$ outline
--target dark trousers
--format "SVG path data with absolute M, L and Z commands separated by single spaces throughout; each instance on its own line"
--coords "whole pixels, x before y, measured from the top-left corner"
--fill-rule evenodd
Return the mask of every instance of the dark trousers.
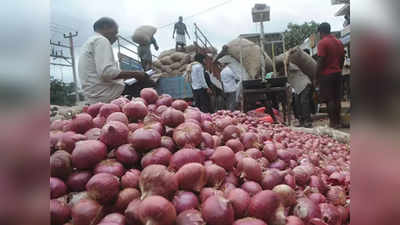
M 236 92 L 226 92 L 228 93 L 224 93 L 225 97 L 225 99 L 226 109 L 231 111 L 235 111 L 236 107 Z
M 312 122 L 311 115 L 311 109 L 312 105 L 311 104 L 311 97 L 310 99 L 312 89 L 311 85 L 307 85 L 305 89 L 299 94 L 295 94 L 295 110 L 298 118 L 300 122 L 300 124 L 308 123 Z
M 123 96 L 128 94 L 129 98 L 136 97 L 140 97 L 140 91 L 144 88 L 154 88 L 156 87 L 156 83 L 150 79 L 145 80 L 140 82 L 137 82 L 131 85 L 125 85 L 125 88 L 122 94 Z
M 340 123 L 341 101 L 341 73 L 336 73 L 334 74 L 326 75 L 322 75 L 319 77 L 320 89 L 320 96 L 323 101 L 327 103 L 328 113 L 331 127 L 335 127 L 339 125 Z
M 203 89 L 193 90 L 193 95 L 196 107 L 198 107 L 202 112 L 207 113 L 211 113 L 212 111 L 211 102 L 210 97 L 206 90 L 206 89 L 201 88 Z

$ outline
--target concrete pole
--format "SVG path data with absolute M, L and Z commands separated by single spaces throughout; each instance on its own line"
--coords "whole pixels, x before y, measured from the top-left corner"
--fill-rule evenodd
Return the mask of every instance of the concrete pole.
M 261 54 L 261 65 L 262 81 L 265 81 L 265 67 L 264 50 L 264 27 L 263 22 L 260 22 L 261 29 L 260 34 L 260 38 Z

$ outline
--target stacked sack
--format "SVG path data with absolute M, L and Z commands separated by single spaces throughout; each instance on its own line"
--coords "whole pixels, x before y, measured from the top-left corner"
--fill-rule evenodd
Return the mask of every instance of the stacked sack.
M 311 79 L 317 68 L 317 64 L 315 60 L 309 55 L 303 51 L 300 47 L 295 47 L 291 49 L 290 49 L 286 52 L 279 55 L 275 57 L 275 63 L 282 62 L 284 62 L 287 66 L 293 64 L 300 68 L 299 69 Z
M 143 25 L 145 26 L 141 26 L 136 29 L 132 37 L 132 40 L 136 43 L 140 45 L 145 45 L 149 43 L 150 43 L 151 39 L 156 32 L 157 30 L 157 28 L 147 25 Z

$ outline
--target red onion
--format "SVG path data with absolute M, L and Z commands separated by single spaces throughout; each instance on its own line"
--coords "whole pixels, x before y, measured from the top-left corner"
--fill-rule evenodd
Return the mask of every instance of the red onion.
M 162 113 L 166 111 L 169 107 L 164 105 L 159 105 L 161 106 L 158 106 L 155 112 L 157 115 L 162 115 Z
M 166 94 L 162 94 L 158 99 L 156 102 L 156 105 L 159 106 L 163 105 L 168 106 L 170 106 L 172 104 L 173 100 L 173 99 L 170 95 Z
M 298 202 L 294 209 L 294 215 L 298 217 L 307 223 L 310 220 L 314 218 L 321 218 L 321 213 L 320 209 L 317 204 L 314 203 L 314 202 L 307 198 L 301 198 L 296 201 Z
M 212 117 L 210 113 L 201 113 L 201 121 L 212 121 Z
M 121 112 L 121 108 L 117 105 L 109 103 L 110 104 L 103 104 L 100 109 L 99 112 L 98 116 L 106 118 L 111 114 L 115 112 Z
M 297 163 L 297 162 L 293 160 L 290 160 L 289 163 L 289 167 L 293 169 L 294 168 L 299 165 Z
M 90 105 L 88 108 L 87 113 L 93 117 L 93 118 L 96 117 L 99 112 L 100 108 L 105 104 L 103 103 L 97 103 Z
M 117 199 L 113 205 L 113 207 L 112 207 L 115 212 L 118 212 L 123 213 L 126 209 L 131 201 L 135 199 L 139 199 L 141 194 L 140 193 L 137 189 L 131 188 L 126 188 L 119 192 Z
M 137 151 L 144 152 L 159 147 L 161 144 L 161 136 L 159 132 L 153 129 L 151 129 L 141 128 L 129 135 L 128 140 Z
M 326 203 L 326 197 L 323 195 L 319 193 L 312 193 L 307 197 L 316 204 Z
M 166 199 L 160 196 L 150 196 L 142 201 L 140 205 L 139 211 L 139 215 L 140 219 L 143 224 L 160 225 L 174 225 L 176 218 L 176 212 L 174 206 Z
M 128 205 L 127 210 L 126 208 L 125 213 L 126 223 L 129 224 L 140 225 L 142 224 L 140 220 L 139 210 L 141 206 L 141 200 L 139 199 L 133 199 Z
M 87 140 L 85 141 L 81 141 L 77 142 L 74 149 L 72 153 L 72 162 L 74 166 L 75 167 L 79 169 L 90 169 L 92 168 L 98 163 L 107 157 L 107 149 L 106 145 L 99 141 L 95 140 Z
M 153 104 L 151 104 L 147 106 L 147 108 L 148 112 L 155 113 L 156 113 L 157 107 L 157 105 Z
M 277 161 L 272 162 L 269 164 L 269 168 L 271 168 L 281 170 L 285 170 L 287 167 L 287 163 L 284 161 L 280 159 L 275 160 Z
M 118 121 L 111 121 L 104 125 L 102 129 L 100 139 L 98 139 L 108 146 L 112 148 L 117 147 L 119 146 L 127 143 L 127 139 L 129 134 L 129 130 L 127 126 L 124 124 Z
M 275 212 L 278 208 L 279 204 L 279 195 L 274 192 L 269 190 L 265 190 L 258 193 L 251 198 L 250 203 L 248 209 L 248 215 L 265 221 L 269 221 L 275 214 Z
M 200 212 L 198 210 L 190 209 L 182 212 L 177 216 L 176 221 L 176 225 L 204 225 L 205 223 Z
M 219 187 L 224 181 L 226 174 L 226 173 L 225 169 L 217 165 L 213 164 L 205 167 L 206 170 L 207 184 L 212 187 Z
M 106 216 L 101 220 L 100 224 L 103 223 L 110 223 L 110 225 L 123 225 L 127 222 L 125 222 L 125 218 L 122 214 L 118 213 L 111 213 Z
M 277 150 L 277 152 L 278 158 L 288 163 L 289 163 L 292 158 L 292 154 L 289 151 L 281 149 L 279 150 Z
M 245 149 L 243 145 L 240 141 L 239 139 L 232 139 L 228 141 L 224 144 L 229 147 L 236 153 L 242 151 L 246 150 Z
M 50 177 L 50 185 L 49 183 L 50 189 L 50 193 L 51 199 L 58 198 L 66 194 L 67 192 L 67 187 L 64 183 L 63 181 L 58 178 L 52 177 Z
M 262 176 L 262 172 L 261 168 L 255 159 L 247 157 L 239 161 L 236 169 L 236 173 L 238 173 L 241 178 L 245 178 L 247 180 L 259 182 L 261 180 Z
M 190 122 L 186 122 L 181 124 L 173 131 L 173 138 L 176 144 L 180 147 L 191 147 L 193 148 L 199 146 L 201 142 L 201 128 L 196 124 Z
M 221 147 L 217 147 L 216 150 L 210 158 L 214 163 L 220 166 L 229 171 L 231 171 L 232 170 L 235 163 L 235 155 L 234 153 L 229 147 L 225 146 L 219 146 Z
M 245 148 L 245 149 L 254 148 L 259 148 L 261 146 L 259 142 L 259 136 L 258 138 L 257 134 L 251 132 L 247 132 L 243 134 L 242 134 L 240 138 L 240 140 L 243 144 Z
M 293 176 L 289 174 L 285 175 L 284 179 L 284 183 L 288 185 L 289 186 L 294 189 L 296 188 L 296 184 L 294 176 Z
M 128 118 L 124 113 L 120 112 L 115 112 L 113 113 L 108 116 L 106 121 L 107 123 L 111 121 L 118 121 L 126 125 L 130 124 L 129 123 Z
M 172 201 L 173 204 L 178 214 L 186 210 L 193 209 L 197 209 L 199 205 L 199 202 L 197 196 L 191 192 L 179 191 L 175 194 L 175 195 Z
M 225 183 L 230 183 L 236 186 L 240 185 L 239 184 L 239 180 L 235 175 L 233 172 L 230 172 L 225 178 Z
M 70 128 L 70 130 L 75 132 L 78 133 L 83 134 L 90 129 L 94 127 L 92 120 L 93 119 L 89 114 L 85 113 L 82 113 L 75 115 L 71 121 Z
M 101 173 L 108 173 L 118 177 L 120 177 L 125 173 L 125 169 L 122 164 L 117 161 L 114 159 L 108 159 L 102 161 L 98 164 L 96 166 L 94 169 L 94 173 L 96 174 Z
M 274 161 L 278 158 L 277 151 L 276 147 L 274 143 L 270 141 L 266 141 L 264 144 L 263 153 L 266 158 L 271 162 Z
M 77 192 L 84 191 L 87 183 L 92 176 L 92 173 L 89 171 L 76 171 L 69 176 L 66 182 L 67 185 L 69 189 L 75 192 Z
M 145 122 L 144 128 L 147 129 L 152 129 L 157 131 L 161 136 L 165 135 L 165 127 L 161 124 L 163 123 L 155 121 L 151 121 L 149 122 Z
M 232 124 L 232 118 L 228 117 L 223 118 L 218 120 L 217 119 L 215 123 L 217 128 L 219 129 L 217 130 L 223 131 L 225 128 L 226 127 L 231 124 Z
M 336 167 L 335 167 L 332 165 L 327 165 L 324 170 L 325 170 L 325 172 L 329 177 L 332 173 L 336 172 Z
M 343 185 L 345 180 L 345 178 L 343 174 L 339 172 L 335 172 L 331 174 L 328 179 L 328 182 L 332 184 L 333 185 Z
M 268 225 L 265 222 L 256 218 L 248 217 L 246 217 L 235 221 L 233 224 L 234 225 Z
M 201 146 L 202 149 L 209 148 L 213 148 L 215 147 L 215 143 L 213 138 L 209 133 L 203 132 L 201 134 L 202 141 Z
M 172 155 L 170 151 L 166 148 L 162 147 L 158 148 L 157 148 L 147 153 L 142 157 L 141 164 L 142 168 L 144 168 L 150 165 L 155 164 L 159 164 L 167 166 L 169 165 L 170 159 Z
M 128 126 L 129 130 L 132 132 L 136 131 L 138 129 L 143 127 L 145 125 L 141 123 L 129 123 Z
M 99 139 L 101 135 L 101 129 L 96 127 L 94 128 L 93 128 L 89 130 L 84 134 L 87 138 L 89 140 L 99 140 Z
M 328 192 L 327 192 L 326 196 L 330 203 L 334 204 L 335 205 L 342 205 L 342 206 L 346 204 L 346 194 L 342 187 L 338 186 L 334 186 L 330 187 Z
M 337 209 L 340 215 L 342 220 L 342 224 L 344 224 L 348 223 L 349 217 L 349 206 L 346 210 L 346 208 L 342 206 L 337 206 Z
M 210 121 L 206 120 L 202 120 L 201 125 L 201 127 L 203 131 L 208 133 L 212 135 L 214 135 L 216 130 L 216 128 L 214 124 Z
M 54 153 L 50 158 L 50 175 L 53 177 L 57 177 L 63 179 L 67 178 L 68 176 L 72 171 L 72 163 L 71 154 L 65 151 L 59 150 Z
M 214 135 L 213 137 L 214 141 L 214 145 L 216 146 L 220 146 L 222 142 L 222 140 L 220 136 Z
M 100 173 L 95 175 L 90 179 L 86 185 L 86 189 L 88 192 L 89 197 L 103 204 L 109 203 L 113 201 L 114 201 L 117 196 L 120 189 L 120 185 L 118 177 L 108 173 Z
M 260 166 L 262 170 L 266 170 L 270 164 L 270 162 L 265 158 L 263 157 L 257 160 L 259 165 L 260 165 Z
M 329 225 L 326 223 L 322 220 L 318 218 L 315 218 L 311 219 L 308 223 L 308 225 Z
M 287 217 L 287 221 L 286 225 L 305 225 L 301 219 L 295 216 L 289 216 Z
M 51 201 L 50 199 L 50 219 L 51 225 L 57 225 L 66 223 L 70 218 L 71 214 L 71 210 L 70 209 L 66 204 L 61 202 L 57 200 L 52 199 Z
M 257 183 L 253 181 L 248 181 L 244 183 L 241 186 L 241 188 L 247 192 L 251 197 L 262 191 L 262 187 Z
M 250 201 L 250 196 L 247 192 L 242 189 L 238 188 L 234 189 L 235 190 L 230 191 L 227 197 L 227 199 L 231 202 L 235 213 L 235 217 L 237 218 L 241 218 L 245 216 L 247 213 L 247 209 L 249 205 Z
M 281 205 L 282 203 L 284 207 L 290 207 L 295 205 L 296 203 L 296 192 L 290 186 L 283 184 L 279 185 L 278 185 L 273 188 L 272 191 L 278 194 L 280 199 Z
M 320 193 L 325 194 L 328 190 L 328 188 L 326 184 L 322 181 L 320 177 L 316 176 L 311 176 L 310 179 L 309 186 L 315 188 L 317 188 Z
M 234 184 L 225 182 L 221 187 L 220 189 L 223 191 L 225 197 L 227 197 L 230 192 L 231 191 L 237 188 L 236 187 Z
M 185 120 L 194 120 L 199 122 L 200 124 L 201 120 L 201 112 L 196 110 L 188 109 L 186 109 L 184 113 L 184 116 Z
M 287 211 L 289 210 L 285 210 L 285 208 L 281 203 L 278 208 L 275 212 L 275 213 L 271 219 L 270 218 L 269 224 L 274 225 L 286 225 L 286 219 Z
M 239 128 L 233 125 L 228 125 L 228 126 L 224 128 L 222 135 L 223 135 L 223 141 L 225 142 L 231 139 L 235 139 L 240 137 L 240 133 L 241 133 Z
M 121 184 L 122 188 L 137 188 L 138 186 L 139 181 L 140 177 L 140 171 L 135 169 L 130 169 L 132 170 L 128 170 L 121 178 Z
M 207 188 L 203 188 L 200 193 L 200 201 L 203 202 L 208 198 L 215 195 L 224 196 L 224 193 L 220 190 L 215 189 L 213 188 L 205 187 Z
M 263 157 L 262 152 L 260 151 L 256 148 L 249 148 L 251 149 L 247 149 L 245 152 L 248 156 L 254 159 L 259 159 Z
M 270 169 L 266 171 L 265 171 L 262 176 L 261 184 L 264 190 L 270 190 L 277 185 L 282 183 L 283 181 L 283 176 L 275 169 Z
M 138 102 L 137 101 L 144 103 L 147 107 L 148 103 L 145 101 L 147 100 L 142 99 L 144 98 L 138 97 L 136 98 L 131 98 L 133 99 L 130 101 L 134 102 Z
M 87 140 L 87 137 L 81 134 L 77 134 L 71 131 L 69 131 L 62 134 L 61 137 L 56 145 L 56 148 L 60 150 L 64 150 L 70 153 L 72 153 L 72 152 L 75 147 L 76 142 L 84 140 Z
M 115 152 L 115 156 L 118 161 L 122 163 L 126 166 L 132 166 L 136 164 L 138 162 L 139 158 L 138 154 L 132 146 L 131 144 L 126 144 L 118 147 L 118 148 Z
M 89 225 L 96 224 L 101 220 L 102 216 L 102 211 L 103 209 L 101 205 L 95 201 L 90 199 L 83 199 L 78 202 L 73 206 L 71 211 L 72 219 L 72 223 L 75 225 Z
M 101 116 L 98 116 L 94 118 L 93 121 L 93 126 L 96 128 L 102 128 L 106 122 L 106 118 Z
M 340 225 L 342 224 L 342 220 L 340 212 L 338 211 L 336 207 L 331 204 L 323 203 L 321 204 L 319 204 L 319 205 L 321 212 L 321 219 L 326 223 L 329 225 Z
M 216 195 L 210 197 L 202 204 L 201 209 L 202 214 L 205 222 L 210 225 L 231 225 L 234 221 L 234 211 L 231 203 L 226 199 L 220 196 Z
M 195 162 L 202 164 L 203 164 L 204 160 L 204 158 L 200 150 L 196 149 L 187 148 L 183 148 L 172 155 L 170 162 L 169 167 L 176 171 L 185 164 Z
M 51 131 L 50 130 L 49 135 L 50 149 L 52 153 L 56 148 L 57 143 L 59 142 L 61 138 L 64 133 L 61 131 Z
M 172 102 L 171 106 L 174 108 L 183 112 L 184 111 L 187 109 L 188 105 L 185 101 L 181 100 L 176 100 Z
M 167 136 L 162 136 L 161 139 L 161 147 L 164 147 L 168 149 L 169 151 L 174 152 L 176 150 L 176 146 L 172 138 Z
M 152 88 L 143 88 L 140 92 L 140 97 L 144 99 L 148 104 L 151 104 L 156 103 L 159 97 L 156 91 Z
M 53 120 L 55 121 L 51 122 L 50 129 L 50 131 L 62 131 L 64 126 L 67 124 L 67 120 Z
M 185 121 L 185 119 L 184 114 L 180 111 L 173 108 L 169 108 L 163 112 L 161 116 L 162 121 L 164 125 L 175 128 L 176 127 Z
M 201 152 L 204 157 L 205 160 L 210 160 L 210 158 L 215 151 L 216 150 L 211 148 L 207 148 L 201 151 Z
M 310 177 L 307 172 L 304 166 L 296 166 L 292 171 L 295 178 L 297 184 L 301 186 L 307 185 L 310 179 Z
M 68 201 L 69 199 L 68 204 L 71 208 L 72 207 L 82 200 L 85 199 L 90 199 L 90 198 L 87 193 L 86 191 L 84 192 L 72 192 L 67 195 Z
M 111 101 L 111 102 L 109 103 L 114 104 L 120 107 L 121 108 L 130 101 L 129 100 L 129 99 L 126 98 L 122 96 L 118 98 Z
M 160 165 L 154 164 L 156 165 L 151 165 L 144 168 L 140 175 L 139 184 L 140 189 L 142 194 L 141 199 L 144 199 L 149 196 L 157 195 L 164 196 L 168 198 L 172 197 L 174 193 L 178 190 L 178 183 L 175 174 L 169 171 L 166 166 Z
M 126 115 L 130 121 L 135 121 L 144 119 L 148 112 L 146 105 L 142 102 L 138 101 L 132 101 L 123 106 L 122 110 Z
M 200 192 L 207 182 L 207 178 L 206 169 L 202 164 L 196 163 L 188 163 L 183 166 L 178 170 L 176 174 L 176 178 L 181 189 L 186 190 Z

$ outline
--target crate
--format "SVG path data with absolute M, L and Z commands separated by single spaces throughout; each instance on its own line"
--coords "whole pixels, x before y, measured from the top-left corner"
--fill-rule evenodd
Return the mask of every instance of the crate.
M 178 76 L 174 77 L 161 77 L 158 81 L 157 90 L 159 94 L 167 94 L 171 95 L 174 99 L 186 99 L 191 98 L 193 97 L 192 90 L 189 84 L 185 82 L 184 77 L 182 76 Z

